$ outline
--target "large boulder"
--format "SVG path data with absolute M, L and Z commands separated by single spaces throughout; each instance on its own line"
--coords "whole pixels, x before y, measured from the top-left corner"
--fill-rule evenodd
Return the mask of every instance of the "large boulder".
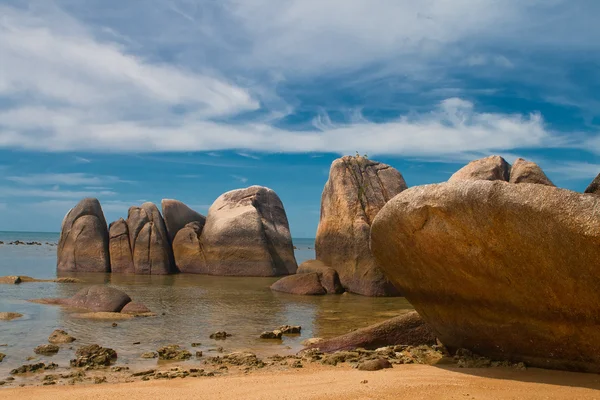
M 509 182 L 510 176 L 510 172 L 511 166 L 505 159 L 499 156 L 490 156 L 488 157 L 472 161 L 451 176 L 448 182 L 467 180 L 487 180 L 492 181 L 497 180 Z
M 273 190 L 259 186 L 252 186 L 247 188 L 230 191 L 220 196 L 210 207 L 205 225 L 200 238 L 200 249 L 201 255 L 194 266 L 190 266 L 187 272 L 234 276 L 281 276 L 295 273 L 297 268 L 287 217 L 282 202 Z
M 393 199 L 380 212 L 372 225 L 371 244 L 373 253 L 381 266 L 426 322 L 436 331 L 440 340 L 450 348 L 465 348 L 492 358 L 522 361 L 532 366 L 571 369 L 600 372 L 600 331 L 597 326 L 600 309 L 600 275 L 598 265 L 600 252 L 600 198 L 544 185 L 514 185 L 503 182 L 464 181 L 411 188 Z
M 406 184 L 401 174 L 395 169 L 387 165 L 360 157 L 345 156 L 332 162 L 328 180 L 322 192 L 320 221 L 318 227 L 315 246 L 316 258 L 337 271 L 342 284 L 347 291 L 368 296 L 382 296 L 399 295 L 398 291 L 384 275 L 373 257 L 369 248 L 370 225 L 378 212 L 390 199 L 407 188 Z
M 600 175 L 599 173 L 596 177 L 589 185 L 585 190 L 585 193 L 600 195 Z
M 69 211 L 62 222 L 61 231 L 57 252 L 57 272 L 110 272 L 109 247 L 109 240 L 106 222 L 102 209 L 98 200 L 93 198 L 86 198 L 79 202 L 74 208 Z
M 163 199 L 161 203 L 163 216 L 166 228 L 170 241 L 172 242 L 176 235 L 183 227 L 192 222 L 197 222 L 202 227 L 204 226 L 206 218 L 202 215 L 193 210 L 183 203 L 177 200 L 171 199 Z
M 203 255 L 200 244 L 200 237 L 205 223 L 201 223 L 196 221 L 187 224 L 181 229 L 176 234 L 172 244 L 175 262 L 179 271 L 183 273 L 200 273 L 205 265 Z
M 131 298 L 125 293 L 117 289 L 103 285 L 94 285 L 80 290 L 70 298 L 47 298 L 32 300 L 31 301 L 36 303 L 60 305 L 79 309 L 94 312 L 120 312 L 126 304 L 131 303 Z
M 522 183 L 528 183 L 541 184 L 551 186 L 555 186 L 539 166 L 535 163 L 525 160 L 522 158 L 518 158 L 513 164 L 510 171 L 510 177 L 509 182 L 517 184 Z
M 307 260 L 298 267 L 297 274 L 317 273 L 321 284 L 328 294 L 340 294 L 344 292 L 344 288 L 341 284 L 338 273 L 332 268 L 326 265 L 322 261 L 316 260 Z
M 271 290 L 293 294 L 302 295 L 323 295 L 328 293 L 321 283 L 318 273 L 312 272 L 314 273 L 296 274 L 284 277 L 271 285 Z
M 344 335 L 321 341 L 308 346 L 308 348 L 317 348 L 321 351 L 327 353 L 361 348 L 371 350 L 386 346 L 397 345 L 419 346 L 420 345 L 432 345 L 436 344 L 436 335 L 429 325 L 420 317 L 418 313 L 412 311 L 402 315 L 370 326 L 353 331 Z
M 157 207 L 152 203 L 148 202 L 139 207 L 130 207 L 128 214 L 127 223 L 129 230 L 129 238 L 132 250 L 132 256 L 134 268 L 136 274 L 142 274 L 163 275 L 175 272 L 174 265 L 174 260 L 171 246 L 164 221 Z
M 135 273 L 135 271 L 131 249 L 129 231 L 126 221 L 122 217 L 109 225 L 109 246 L 111 270 L 114 273 Z

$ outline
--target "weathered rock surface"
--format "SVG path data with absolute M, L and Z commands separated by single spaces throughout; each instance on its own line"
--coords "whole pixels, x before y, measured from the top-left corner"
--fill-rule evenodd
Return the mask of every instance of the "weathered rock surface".
M 57 345 L 53 344 L 45 344 L 43 345 L 37 346 L 34 350 L 35 355 L 36 354 L 45 355 L 53 355 L 59 352 L 59 348 Z
M 129 239 L 132 250 L 132 256 L 134 268 L 136 274 L 145 274 L 162 275 L 169 274 L 175 271 L 173 254 L 170 242 L 164 221 L 157 207 L 152 203 L 147 202 L 138 207 L 130 207 L 128 214 L 127 223 L 129 230 Z
M 379 371 L 377 370 L 392 368 L 392 364 L 388 360 L 384 358 L 376 358 L 378 359 L 364 361 L 358 364 L 357 369 L 363 371 Z
M 10 375 L 15 375 L 41 371 L 46 370 L 50 370 L 55 369 L 59 366 L 55 363 L 51 363 L 47 365 L 44 363 L 38 363 L 34 364 L 29 364 L 23 365 L 17 368 L 10 371 Z
M 282 331 L 278 330 L 274 330 L 272 331 L 266 331 L 261 333 L 260 338 L 263 339 L 281 339 L 282 337 Z
M 595 179 L 591 182 L 589 186 L 586 188 L 585 193 L 600 195 L 600 174 L 598 174 Z
M 230 191 L 220 196 L 209 209 L 207 219 L 200 238 L 201 255 L 195 268 L 189 268 L 188 272 L 227 276 L 281 276 L 295 273 L 297 268 L 288 221 L 282 202 L 273 190 L 259 186 L 252 186 L 247 188 Z
M 109 245 L 108 231 L 105 218 L 98 199 L 86 198 L 69 211 L 63 220 L 57 253 L 57 272 L 110 272 Z
M 173 240 L 173 250 L 175 262 L 180 272 L 185 273 L 196 273 L 203 270 L 202 269 L 205 265 L 203 252 L 201 251 L 200 238 L 204 225 L 204 223 L 196 222 L 190 222 L 177 232 Z
M 9 321 L 23 317 L 23 314 L 11 312 L 0 312 L 0 321 Z
M 314 272 L 312 273 L 298 274 L 287 276 L 277 281 L 270 286 L 271 290 L 293 294 L 302 295 L 324 295 L 328 293 L 321 283 L 318 273 Z
M 109 229 L 109 247 L 111 270 L 114 273 L 128 273 L 133 274 L 135 271 L 130 241 L 129 229 L 126 221 L 122 218 L 110 224 Z
M 372 250 L 381 265 L 427 323 L 434 329 L 442 343 L 452 349 L 465 348 L 490 358 L 524 362 L 532 366 L 600 372 L 600 332 L 597 328 L 600 299 L 600 277 L 597 266 L 600 253 L 600 198 L 542 185 L 513 185 L 502 182 L 465 181 L 416 187 L 401 194 L 388 203 L 376 218 L 372 228 Z
M 488 157 L 472 161 L 451 176 L 448 182 L 467 180 L 486 180 L 490 181 L 499 180 L 508 182 L 510 178 L 510 172 L 511 166 L 505 159 L 499 156 L 490 156 Z
M 312 273 L 317 273 L 321 284 L 328 294 L 340 294 L 344 292 L 344 289 L 339 278 L 339 276 L 336 270 L 326 265 L 322 261 L 316 260 L 307 260 L 298 267 L 297 274 Z
M 346 156 L 336 160 L 332 163 L 328 180 L 323 190 L 321 202 L 321 215 L 316 237 L 316 258 L 337 271 L 342 285 L 347 291 L 369 296 L 384 296 L 399 295 L 398 291 L 384 275 L 370 252 L 369 245 L 370 226 L 376 215 L 389 199 L 408 188 L 401 174 L 390 166 L 361 157 Z
M 65 305 L 75 308 L 84 309 L 94 312 L 120 312 L 127 303 L 131 302 L 131 298 L 125 293 L 109 286 L 101 285 L 94 285 L 80 290 L 72 297 L 65 300 Z
M 527 161 L 521 158 L 518 158 L 511 167 L 509 182 L 517 184 L 524 183 L 541 184 L 551 186 L 555 186 L 550 180 L 539 166 L 531 161 Z
M 296 326 L 286 325 L 282 325 L 284 326 L 280 326 L 277 330 L 281 331 L 283 335 L 284 334 L 286 335 L 295 334 L 300 334 L 302 329 L 301 326 Z
M 219 331 L 210 335 L 211 340 L 212 339 L 219 340 L 225 340 L 226 338 L 231 336 L 232 335 L 224 331 Z
M 171 199 L 163 199 L 161 203 L 162 209 L 162 213 L 165 223 L 167 232 L 169 236 L 169 240 L 172 242 L 177 234 L 183 227 L 192 222 L 197 222 L 202 227 L 204 226 L 206 217 L 201 214 L 196 212 L 180 201 Z
M 374 325 L 359 329 L 344 335 L 329 339 L 323 340 L 309 346 L 307 348 L 317 348 L 322 352 L 327 353 L 344 350 L 350 350 L 358 348 L 369 349 L 376 349 L 380 347 L 394 345 L 405 345 L 409 346 L 430 345 L 436 344 L 436 335 L 429 325 L 421 318 L 417 312 L 409 312 L 405 314 Z
M 117 353 L 112 349 L 102 347 L 96 344 L 80 347 L 75 354 L 76 358 L 71 360 L 70 363 L 71 367 L 81 367 L 100 368 L 108 366 L 117 359 Z
M 76 340 L 76 339 L 63 330 L 58 329 L 54 331 L 51 334 L 48 339 L 49 343 L 56 344 L 60 344 L 71 343 Z

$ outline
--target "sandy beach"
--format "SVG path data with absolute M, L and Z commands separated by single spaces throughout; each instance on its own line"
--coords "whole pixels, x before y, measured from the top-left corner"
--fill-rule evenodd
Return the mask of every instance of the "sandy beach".
M 328 367 L 313 365 L 298 370 L 277 372 L 270 371 L 258 372 L 242 376 L 228 376 L 212 378 L 181 379 L 114 384 L 44 387 L 34 387 L 0 390 L 0 397 L 4 399 L 84 399 L 105 400 L 126 399 L 130 400 L 147 399 L 259 399 L 263 400 L 302 399 L 379 399 L 532 399 L 600 399 L 600 379 L 598 375 L 534 369 L 523 371 L 502 368 L 486 369 L 464 369 L 417 365 L 397 365 L 393 369 L 374 372 L 359 371 L 346 366 L 340 367 Z

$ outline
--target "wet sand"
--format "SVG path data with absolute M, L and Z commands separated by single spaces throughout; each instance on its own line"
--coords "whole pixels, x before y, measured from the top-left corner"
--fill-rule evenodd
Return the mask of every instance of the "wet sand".
M 301 369 L 289 371 L 260 371 L 245 375 L 195 378 L 113 384 L 17 388 L 13 389 L 0 389 L 0 399 L 83 399 L 106 400 L 125 399 L 129 400 L 166 399 L 172 400 L 187 399 L 259 399 L 263 400 L 304 399 L 376 399 L 380 400 L 423 399 L 600 399 L 600 375 L 533 369 L 522 371 L 507 368 L 475 369 L 444 368 L 422 365 L 397 365 L 392 369 L 373 372 L 359 371 L 348 366 L 332 367 L 313 364 Z

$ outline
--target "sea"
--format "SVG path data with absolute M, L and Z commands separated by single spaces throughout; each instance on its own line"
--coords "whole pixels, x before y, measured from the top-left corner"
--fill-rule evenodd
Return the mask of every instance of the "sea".
M 0 352 L 7 355 L 0 365 L 0 378 L 13 368 L 32 362 L 54 362 L 66 368 L 77 346 L 94 343 L 115 349 L 119 357 L 119 365 L 133 365 L 141 368 L 156 365 L 157 359 L 141 359 L 140 355 L 145 352 L 155 351 L 163 345 L 177 344 L 193 352 L 201 350 L 205 357 L 236 351 L 251 351 L 262 357 L 295 353 L 300 350 L 305 339 L 314 337 L 329 338 L 411 311 L 413 307 L 403 298 L 372 298 L 351 294 L 319 296 L 300 296 L 270 291 L 269 286 L 279 278 L 225 277 L 185 274 L 154 276 L 87 273 L 78 275 L 84 282 L 75 284 L 49 282 L 12 285 L 0 284 L 0 312 L 15 312 L 23 314 L 22 318 L 9 321 L 0 321 Z M 115 328 L 112 321 L 75 318 L 71 311 L 55 306 L 32 303 L 27 300 L 39 298 L 70 297 L 79 290 L 92 284 L 106 284 L 126 292 L 133 300 L 146 304 L 157 316 L 118 321 Z M 23 275 L 41 279 L 52 279 L 56 277 L 56 253 L 59 234 L 36 232 L 0 232 L 0 271 L 0 275 Z M 71 346 L 65 347 L 53 357 L 34 355 L 33 348 L 45 343 L 54 329 L 63 329 L 78 339 Z M 258 338 L 261 332 L 275 329 L 282 325 L 301 325 L 302 335 L 284 336 L 283 340 L 266 340 Z M 314 239 L 299 238 L 293 239 L 298 264 L 314 257 Z M 213 340 L 208 337 L 216 331 L 225 331 L 233 335 L 224 340 Z M 24 242 L 39 242 L 43 245 L 8 245 L 17 240 Z M 202 361 L 194 358 L 187 362 L 193 364 Z M 199 347 L 191 348 L 191 343 L 202 343 Z

